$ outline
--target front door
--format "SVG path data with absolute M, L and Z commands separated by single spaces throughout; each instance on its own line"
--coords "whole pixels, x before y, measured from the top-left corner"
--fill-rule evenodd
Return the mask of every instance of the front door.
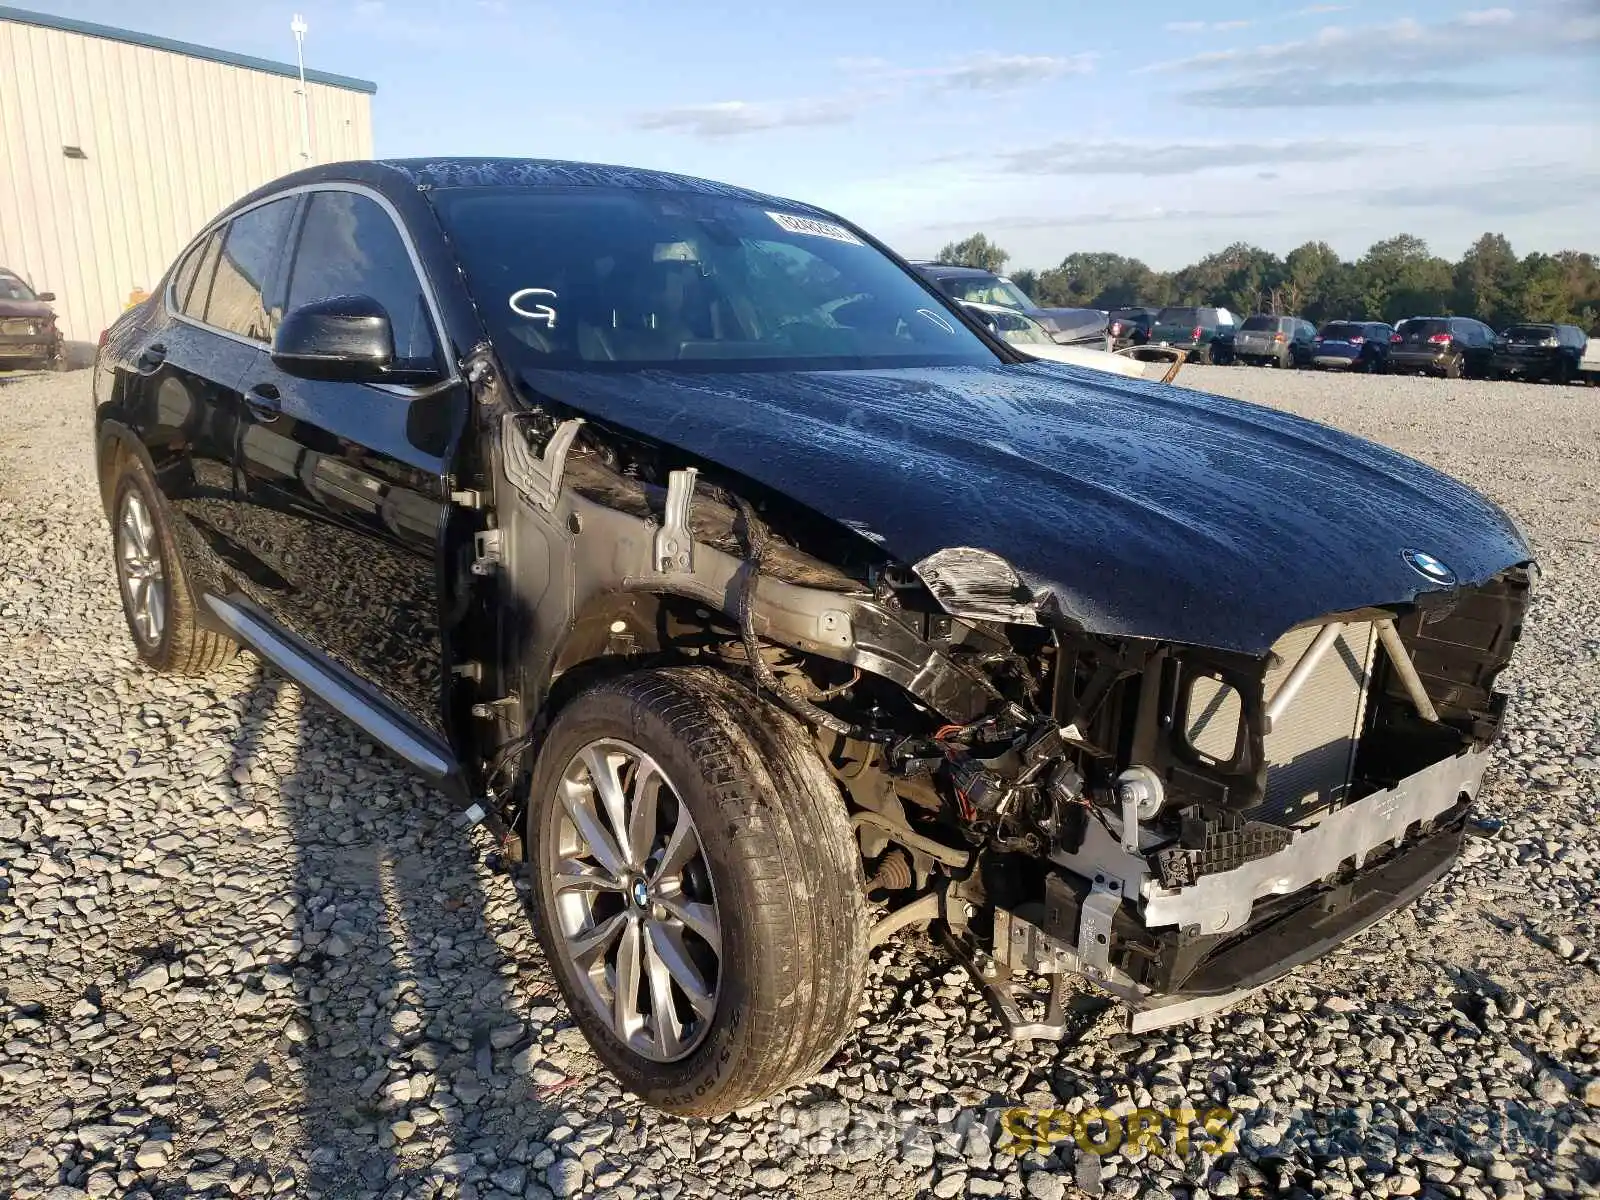
M 257 591 L 251 598 L 276 622 L 377 690 L 427 728 L 442 734 L 441 546 L 448 505 L 449 458 L 465 404 L 465 388 L 453 379 L 427 389 L 306 380 L 281 371 L 264 352 L 244 381 L 245 411 L 238 460 L 244 512 L 258 553 L 283 577 L 284 587 Z M 388 208 L 366 192 L 333 188 L 310 193 L 293 234 L 286 280 L 286 309 L 337 295 L 366 294 L 384 306 L 395 328 L 397 359 L 444 365 L 437 326 L 409 247 Z

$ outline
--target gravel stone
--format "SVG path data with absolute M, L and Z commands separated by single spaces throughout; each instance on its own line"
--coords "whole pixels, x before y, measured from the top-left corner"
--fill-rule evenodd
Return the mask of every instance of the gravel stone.
M 583 1185 L 585 1173 L 582 1163 L 573 1159 L 561 1159 L 550 1166 L 546 1173 L 546 1181 L 553 1194 L 559 1198 L 569 1197 L 576 1194 Z

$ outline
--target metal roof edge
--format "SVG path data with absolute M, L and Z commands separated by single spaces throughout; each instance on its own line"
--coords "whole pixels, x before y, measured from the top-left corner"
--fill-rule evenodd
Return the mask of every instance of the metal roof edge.
M 199 59 L 291 78 L 300 77 L 297 65 L 272 61 L 135 31 L 0 5 L 0 20 L 84 35 L 175 53 Z M 376 82 L 316 70 L 306 69 L 306 81 L 367 94 L 376 94 Z

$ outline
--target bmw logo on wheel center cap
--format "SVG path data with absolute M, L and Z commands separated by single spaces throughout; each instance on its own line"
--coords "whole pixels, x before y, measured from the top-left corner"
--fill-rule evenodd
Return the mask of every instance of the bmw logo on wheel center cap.
M 645 880 L 636 878 L 631 889 L 631 898 L 636 907 L 641 908 L 648 907 L 650 899 L 648 886 Z
M 1444 585 L 1453 585 L 1457 580 L 1457 576 L 1451 568 L 1439 559 L 1425 552 L 1407 547 L 1401 551 L 1402 557 L 1411 568 L 1431 582 Z

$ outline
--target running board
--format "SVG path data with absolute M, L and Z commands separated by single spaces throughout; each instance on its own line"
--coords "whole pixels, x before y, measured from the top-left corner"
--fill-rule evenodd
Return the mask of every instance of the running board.
M 412 765 L 445 791 L 455 794 L 462 790 L 461 769 L 448 748 L 387 702 L 349 678 L 337 666 L 320 660 L 321 656 L 246 605 L 207 594 L 206 603 L 231 634 L 398 757 Z

